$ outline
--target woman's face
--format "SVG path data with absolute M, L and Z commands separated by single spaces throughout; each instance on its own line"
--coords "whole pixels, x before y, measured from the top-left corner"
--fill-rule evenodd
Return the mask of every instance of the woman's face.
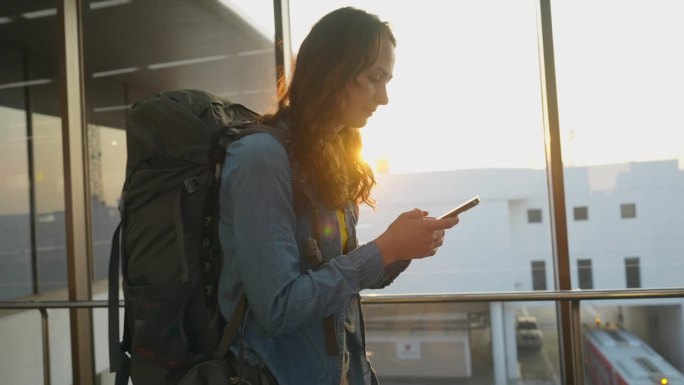
M 394 47 L 389 38 L 385 37 L 382 41 L 377 59 L 368 69 L 357 74 L 354 80 L 350 81 L 346 88 L 346 94 L 341 103 L 340 108 L 340 123 L 344 126 L 359 128 L 365 126 L 369 117 L 372 115 L 379 105 L 385 105 L 388 103 L 387 84 L 393 75 L 393 70 L 395 59 Z

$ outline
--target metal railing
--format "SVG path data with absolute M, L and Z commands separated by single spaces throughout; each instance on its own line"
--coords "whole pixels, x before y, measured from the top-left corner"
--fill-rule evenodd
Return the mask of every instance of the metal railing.
M 83 309 L 106 308 L 109 303 L 105 300 L 99 300 L 97 301 L 8 301 L 0 302 L 0 311 L 5 310 L 39 310 L 41 317 L 41 331 L 42 351 L 43 373 L 43 383 L 46 385 L 51 385 L 51 377 L 49 331 L 49 322 L 48 309 Z M 124 302 L 120 301 L 119 306 L 124 307 Z
M 378 295 L 371 294 L 362 296 L 362 303 L 367 304 L 412 303 L 450 303 L 473 302 L 506 302 L 529 301 L 562 301 L 579 302 L 585 300 L 603 300 L 665 298 L 684 298 L 684 288 L 665 288 L 661 289 L 639 289 L 617 290 L 586 290 L 517 292 L 498 292 L 446 294 L 386 295 L 388 294 Z
M 580 330 L 579 319 L 579 306 L 581 301 L 594 300 L 615 300 L 638 299 L 671 298 L 684 298 L 684 288 L 665 289 L 597 290 L 585 291 L 581 290 L 561 291 L 505 292 L 452 294 L 378 295 L 372 294 L 362 296 L 362 303 L 366 305 L 393 304 L 440 303 L 497 302 L 551 301 L 559 303 L 566 302 L 570 304 L 572 311 L 572 319 L 575 324 L 571 330 Z M 0 310 L 39 310 L 41 317 L 43 379 L 44 385 L 50 385 L 50 357 L 48 309 L 84 309 L 106 308 L 109 303 L 105 300 L 94 300 L 92 301 L 8 301 L 0 302 Z M 570 340 L 576 340 L 582 336 L 572 335 Z M 123 307 L 124 303 L 120 301 L 118 306 Z M 566 353 L 576 355 L 576 351 Z

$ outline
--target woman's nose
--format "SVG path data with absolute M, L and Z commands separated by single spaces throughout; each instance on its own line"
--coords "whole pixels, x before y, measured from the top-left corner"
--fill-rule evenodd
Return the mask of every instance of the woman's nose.
M 382 85 L 378 90 L 376 93 L 375 98 L 376 102 L 380 105 L 384 105 L 388 104 L 388 98 L 387 89 L 385 85 Z

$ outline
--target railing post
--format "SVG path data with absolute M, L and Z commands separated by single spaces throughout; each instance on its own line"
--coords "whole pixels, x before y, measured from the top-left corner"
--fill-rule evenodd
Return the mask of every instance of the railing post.
M 51 385 L 51 376 L 50 355 L 49 332 L 49 326 L 47 309 L 42 306 L 39 310 L 41 315 L 42 335 L 42 341 L 43 347 L 42 351 L 43 357 L 43 376 L 45 385 Z
M 503 304 L 500 302 L 490 302 L 490 320 L 491 324 L 490 328 L 491 332 L 494 385 L 504 385 L 508 383 L 508 378 L 506 364 L 506 355 L 505 357 L 506 348 L 504 330 L 504 319 Z
M 576 383 L 581 385 L 584 384 L 584 380 L 583 347 L 583 339 L 580 315 L 580 308 L 581 300 L 570 301 L 570 311 L 573 330 L 572 329 L 573 346 L 572 351 L 574 364 Z

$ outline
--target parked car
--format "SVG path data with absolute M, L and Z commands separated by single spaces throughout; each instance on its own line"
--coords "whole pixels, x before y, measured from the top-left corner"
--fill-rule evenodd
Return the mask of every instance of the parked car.
M 516 319 L 516 337 L 518 349 L 523 349 L 540 350 L 542 345 L 543 334 L 539 326 L 537 318 L 532 316 L 518 316 Z

